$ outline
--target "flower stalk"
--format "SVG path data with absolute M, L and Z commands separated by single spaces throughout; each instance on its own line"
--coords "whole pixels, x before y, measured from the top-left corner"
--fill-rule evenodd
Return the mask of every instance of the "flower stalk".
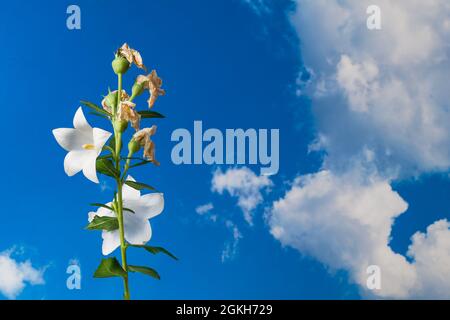
M 141 118 L 151 118 L 148 113 L 141 113 L 135 109 L 136 105 L 132 100 L 144 92 L 144 88 L 148 89 L 153 102 L 159 96 L 164 95 L 165 91 L 161 89 L 162 81 L 154 71 L 147 77 L 139 76 L 132 89 L 132 94 L 130 98 L 123 88 L 123 75 L 133 64 L 145 70 L 140 53 L 124 44 L 116 53 L 112 66 L 114 72 L 117 76 L 117 90 L 108 92 L 101 103 L 101 107 L 87 101 L 81 101 L 84 105 L 92 109 L 95 115 L 109 119 L 113 128 L 113 140 L 105 146 L 112 133 L 99 128 L 92 128 L 85 118 L 81 106 L 77 111 L 73 120 L 74 128 L 61 128 L 52 130 L 56 140 L 68 153 L 64 161 L 64 168 L 67 174 L 71 176 L 81 171 L 90 180 L 98 184 L 97 172 L 115 179 L 116 189 L 112 202 L 105 204 L 95 203 L 91 204 L 98 207 L 98 211 L 89 213 L 87 230 L 101 230 L 103 239 L 102 254 L 109 255 L 120 247 L 121 263 L 114 257 L 103 259 L 94 274 L 95 278 L 118 277 L 123 278 L 123 299 L 130 300 L 129 277 L 130 272 L 138 272 L 156 279 L 160 279 L 158 272 L 150 267 L 129 265 L 127 259 L 127 248 L 142 248 L 153 254 L 161 252 L 177 260 L 173 254 L 161 247 L 154 247 L 147 245 L 152 233 L 149 219 L 158 215 L 164 210 L 164 198 L 162 193 L 153 193 L 141 195 L 141 190 L 155 191 L 156 189 L 144 183 L 135 181 L 128 173 L 131 168 L 150 163 L 159 165 L 155 158 L 155 145 L 151 138 L 156 132 L 156 126 L 140 129 Z M 130 123 L 135 132 L 128 142 L 128 155 L 125 159 L 121 156 L 124 134 Z M 145 160 L 134 156 L 142 147 Z M 134 159 L 142 161 L 132 165 Z

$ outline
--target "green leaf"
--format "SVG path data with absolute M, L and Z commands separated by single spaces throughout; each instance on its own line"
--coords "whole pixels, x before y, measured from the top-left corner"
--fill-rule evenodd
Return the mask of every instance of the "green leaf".
M 111 160 L 110 160 L 103 158 L 98 158 L 96 162 L 96 170 L 101 173 L 107 175 L 111 177 L 117 178 L 119 177 L 119 173 L 115 168 Z
M 178 260 L 178 258 L 163 247 L 156 247 L 145 245 L 129 245 L 133 247 L 143 248 L 149 252 L 153 254 L 163 253 L 167 255 L 176 260 Z
M 107 119 L 109 120 L 110 118 L 106 115 L 96 112 L 89 112 L 89 114 L 97 116 L 102 118 Z
M 99 278 L 116 277 L 120 276 L 125 278 L 127 275 L 116 258 L 112 257 L 113 258 L 102 259 L 102 260 L 99 266 L 95 272 L 94 275 L 95 278 Z
M 128 270 L 132 272 L 139 272 L 150 276 L 156 279 L 160 280 L 160 277 L 156 270 L 153 269 L 148 267 L 140 266 L 136 266 L 128 265 Z
M 106 154 L 108 155 L 102 155 L 97 158 L 98 159 L 107 159 L 112 158 L 112 155 L 110 154 Z
M 127 211 L 134 214 L 136 213 L 132 210 L 128 208 L 123 208 L 123 211 Z
M 118 229 L 119 227 L 119 223 L 117 218 L 115 217 L 103 216 L 94 216 L 94 218 L 89 224 L 86 228 L 88 230 L 100 230 L 113 231 Z
M 129 168 L 132 168 L 144 165 L 150 163 L 152 163 L 152 161 L 145 160 L 143 161 L 129 166 Z
M 91 203 L 90 205 L 92 206 L 101 207 L 111 210 L 112 211 L 116 211 L 113 208 L 104 204 L 98 203 Z
M 146 111 L 138 111 L 142 118 L 165 118 L 165 116 L 157 112 L 148 110 L 144 110 Z
M 102 150 L 105 151 L 110 151 L 113 155 L 115 152 L 115 150 L 109 146 L 103 146 Z
M 81 100 L 80 102 L 84 105 L 90 108 L 96 112 L 100 114 L 102 114 L 108 116 L 108 117 L 112 115 L 108 112 L 104 110 L 104 109 L 93 103 L 88 101 Z
M 141 190 L 145 189 L 152 190 L 156 190 L 155 188 L 149 185 L 142 183 L 128 180 L 124 183 L 131 187 L 137 190 Z

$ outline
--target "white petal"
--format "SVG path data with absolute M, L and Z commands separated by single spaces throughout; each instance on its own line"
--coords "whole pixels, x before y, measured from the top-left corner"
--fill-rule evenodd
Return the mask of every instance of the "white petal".
M 142 219 L 133 214 L 128 212 L 124 212 L 124 218 L 125 238 L 129 243 L 141 245 L 146 243 L 150 240 L 152 233 L 151 229 L 150 224 L 147 220 Z
M 76 112 L 74 116 L 73 122 L 74 128 L 81 130 L 92 130 L 92 128 L 88 123 L 85 117 L 81 107 L 79 107 Z
M 88 221 L 89 223 L 93 221 L 94 218 L 97 214 L 94 212 L 89 212 L 88 215 Z
M 96 168 L 96 164 L 97 152 L 94 150 L 86 150 L 85 152 L 84 150 L 85 156 L 85 161 L 83 165 L 83 173 L 87 179 L 88 179 L 95 183 L 99 183 L 97 176 Z
M 137 200 L 132 200 L 124 201 L 124 206 L 134 211 L 135 215 L 141 219 L 149 219 L 154 217 L 158 215 L 163 211 L 164 207 L 164 198 L 162 193 L 153 193 L 151 194 L 147 194 L 142 196 Z
M 65 172 L 68 176 L 72 176 L 81 171 L 83 167 L 86 160 L 86 155 L 84 151 L 70 151 L 66 156 L 64 160 L 64 168 Z
M 103 231 L 102 234 L 103 241 L 102 248 L 102 254 L 104 255 L 108 255 L 111 253 L 120 246 L 120 237 L 118 229 L 113 231 Z
M 93 143 L 97 151 L 97 156 L 101 152 L 103 147 L 108 139 L 110 138 L 112 134 L 109 132 L 99 128 L 94 128 L 93 131 Z
M 138 200 L 140 197 L 140 191 L 133 188 L 125 184 L 124 183 L 122 190 L 122 196 L 124 201 L 134 200 Z M 135 182 L 135 179 L 131 176 L 129 175 L 126 180 Z
M 83 150 L 83 144 L 93 144 L 93 139 L 84 134 L 80 133 L 78 130 L 70 128 L 59 128 L 52 131 L 55 138 L 59 145 L 67 151 L 78 150 Z

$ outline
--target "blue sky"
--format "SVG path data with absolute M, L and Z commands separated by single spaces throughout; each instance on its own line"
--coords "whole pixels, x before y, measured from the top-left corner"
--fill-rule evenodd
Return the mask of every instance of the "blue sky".
M 295 7 L 290 1 L 268 2 L 269 11 L 257 12 L 243 1 L 197 1 L 193 4 L 185 1 L 76 1 L 81 9 L 81 30 L 67 30 L 66 25 L 66 9 L 70 2 L 48 1 L 4 4 L 0 16 L 0 33 L 4 48 L 0 52 L 0 59 L 3 63 L 0 95 L 3 102 L 3 155 L 0 159 L 3 174 L 0 234 L 0 252 L 15 247 L 24 249 L 13 255 L 17 261 L 31 260 L 34 267 L 45 268 L 45 285 L 27 285 L 17 299 L 114 299 L 122 297 L 122 283 L 117 279 L 93 279 L 92 275 L 102 257 L 100 233 L 84 230 L 91 202 L 109 202 L 112 194 L 110 183 L 102 176 L 100 185 L 93 184 L 80 174 L 70 178 L 65 175 L 63 168 L 64 151 L 55 142 L 50 130 L 60 127 L 72 127 L 72 118 L 82 98 L 98 103 L 109 87 L 114 88 L 116 80 L 110 66 L 114 51 L 124 42 L 139 50 L 147 67 L 156 68 L 168 93 L 158 101 L 154 109 L 166 115 L 166 119 L 154 120 L 159 129 L 154 139 L 161 167 L 141 167 L 132 174 L 137 180 L 147 182 L 164 192 L 166 204 L 163 213 L 151 221 L 153 231 L 152 244 L 165 246 L 181 259 L 177 262 L 163 256 L 153 256 L 143 252 L 130 252 L 129 260 L 138 265 L 150 265 L 160 272 L 162 280 L 157 281 L 142 275 L 133 275 L 130 282 L 132 297 L 138 299 L 356 299 L 365 297 L 347 268 L 334 268 L 320 259 L 311 249 L 299 250 L 287 240 L 280 241 L 270 233 L 272 226 L 264 217 L 268 208 L 289 191 L 296 177 L 315 173 L 324 168 L 324 152 L 308 152 L 308 147 L 315 139 L 325 120 L 312 110 L 314 99 L 296 93 L 299 72 L 306 69 L 300 44 L 304 42 L 287 16 Z M 274 186 L 263 192 L 264 199 L 254 211 L 254 226 L 248 226 L 234 196 L 212 192 L 211 180 L 218 167 L 203 165 L 173 165 L 170 156 L 172 146 L 170 135 L 177 128 L 193 129 L 193 120 L 202 120 L 204 128 L 280 128 L 280 172 L 270 178 Z M 448 217 L 450 183 L 445 168 L 390 179 L 392 187 L 409 205 L 407 212 L 394 221 L 390 244 L 394 252 L 405 255 L 412 235 L 439 220 Z M 82 272 L 82 290 L 67 290 L 66 285 L 66 269 L 71 259 L 79 260 Z M 233 235 L 222 221 L 232 221 L 242 236 L 232 257 L 222 262 L 221 256 L 225 246 L 233 242 Z M 217 222 L 196 213 L 196 208 L 206 203 L 215 204 L 211 213 L 221 217 Z M 110 130 L 102 118 L 88 117 L 90 124 Z M 125 78 L 125 88 L 129 89 L 138 71 L 133 68 Z M 145 109 L 145 97 L 136 100 Z M 219 167 L 223 172 L 234 167 L 224 165 Z M 256 174 L 259 166 L 249 166 Z

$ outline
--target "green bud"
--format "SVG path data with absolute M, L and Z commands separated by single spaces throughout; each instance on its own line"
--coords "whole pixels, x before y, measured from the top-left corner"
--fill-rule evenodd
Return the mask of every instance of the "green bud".
M 145 88 L 144 89 L 144 84 L 142 83 L 135 82 L 132 88 L 132 99 L 133 99 L 138 96 L 142 94 L 143 93 Z
M 117 74 L 122 74 L 126 73 L 130 66 L 130 63 L 124 58 L 120 56 L 116 56 L 116 57 L 112 62 L 112 67 L 116 75 Z
M 117 92 L 109 92 L 109 94 L 105 97 L 105 101 L 106 105 L 112 108 L 116 105 L 117 101 Z
M 116 119 L 114 123 L 114 127 L 118 132 L 122 133 L 127 129 L 128 125 L 128 121 Z
M 133 138 L 132 138 L 128 144 L 128 146 L 129 154 L 133 154 L 139 151 L 141 147 L 139 143 Z

